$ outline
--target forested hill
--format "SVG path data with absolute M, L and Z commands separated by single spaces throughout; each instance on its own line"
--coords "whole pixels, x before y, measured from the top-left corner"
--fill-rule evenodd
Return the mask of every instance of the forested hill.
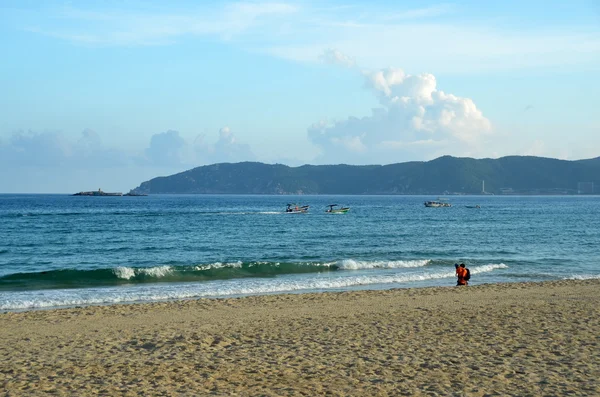
M 189 194 L 435 194 L 481 194 L 484 180 L 486 193 L 497 194 L 581 194 L 600 193 L 600 158 L 572 161 L 526 156 L 510 156 L 497 159 L 478 159 L 444 156 L 428 162 L 409 162 L 386 165 L 355 166 L 351 165 L 330 165 L 290 167 L 278 164 L 272 165 L 254 162 L 226 163 L 203 166 L 170 176 L 155 178 L 143 183 L 132 192 L 150 194 L 170 193 Z

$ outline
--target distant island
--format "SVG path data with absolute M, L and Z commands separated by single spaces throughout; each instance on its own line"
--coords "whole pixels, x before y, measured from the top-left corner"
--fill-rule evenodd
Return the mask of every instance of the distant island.
M 278 164 L 273 165 L 255 162 L 225 163 L 202 166 L 170 176 L 153 178 L 130 191 L 136 194 L 321 194 L 350 194 L 361 195 L 374 194 L 433 195 L 454 194 L 553 195 L 600 194 L 600 157 L 592 159 L 571 161 L 529 156 L 509 156 L 496 159 L 479 159 L 444 156 L 427 162 L 409 162 L 386 165 L 357 166 L 353 165 L 307 165 L 294 167 Z
M 73 196 L 123 196 L 123 194 L 119 192 L 120 193 L 111 193 L 105 192 L 100 189 L 96 190 L 98 191 L 84 191 L 77 193 L 73 194 Z
M 96 190 L 98 191 L 84 191 L 73 194 L 73 196 L 147 196 L 147 194 L 139 193 L 132 191 L 128 192 L 130 193 L 122 194 L 121 192 L 113 193 L 105 192 L 100 189 Z

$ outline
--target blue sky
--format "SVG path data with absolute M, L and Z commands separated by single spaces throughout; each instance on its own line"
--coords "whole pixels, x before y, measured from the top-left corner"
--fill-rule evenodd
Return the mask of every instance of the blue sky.
M 257 161 L 289 164 L 379 164 L 432 159 L 446 154 L 479 158 L 518 154 L 573 159 L 600 157 L 600 3 L 593 1 L 418 2 L 414 1 L 147 2 L 122 0 L 77 2 L 3 0 L 0 9 L 0 192 L 68 192 L 101 188 L 108 191 L 126 191 L 151 178 L 217 162 Z

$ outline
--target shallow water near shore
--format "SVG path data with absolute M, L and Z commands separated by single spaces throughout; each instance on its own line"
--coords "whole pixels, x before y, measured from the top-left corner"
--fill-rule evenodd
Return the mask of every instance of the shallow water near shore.
M 600 238 L 599 196 L 516 197 L 498 196 L 450 196 L 451 208 L 425 208 L 422 202 L 436 198 L 428 196 L 286 196 L 162 195 L 142 197 L 75 197 L 64 195 L 0 195 L 0 310 L 23 310 L 66 306 L 299 292 L 313 292 L 454 285 L 454 262 L 464 262 L 472 271 L 472 285 L 488 283 L 600 278 L 600 254 L 596 248 Z M 307 214 L 285 214 L 287 202 L 311 205 Z M 334 203 L 352 207 L 347 214 L 326 214 L 326 206 Z

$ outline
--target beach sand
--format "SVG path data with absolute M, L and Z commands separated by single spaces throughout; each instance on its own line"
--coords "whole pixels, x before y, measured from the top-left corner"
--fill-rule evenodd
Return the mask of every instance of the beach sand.
M 0 314 L 0 394 L 9 396 L 26 395 L 152 395 L 285 396 L 289 395 L 374 396 L 515 396 L 600 395 L 600 280 L 587 280 L 352 292 L 280 295 L 211 300 L 207 299 L 158 303 L 102 306 Z

